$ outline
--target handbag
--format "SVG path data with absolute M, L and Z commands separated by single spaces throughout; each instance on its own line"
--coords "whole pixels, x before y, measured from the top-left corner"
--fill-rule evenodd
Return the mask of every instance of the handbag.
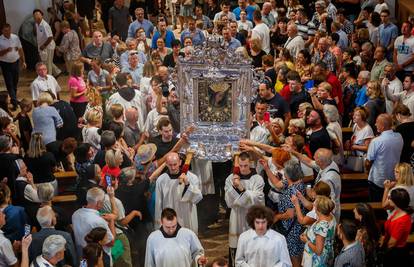
M 365 156 L 363 156 L 357 155 L 355 151 L 350 152 L 346 153 L 344 160 L 344 164 L 343 167 L 344 169 L 356 172 L 363 172 L 365 171 L 365 167 L 364 162 L 365 164 Z

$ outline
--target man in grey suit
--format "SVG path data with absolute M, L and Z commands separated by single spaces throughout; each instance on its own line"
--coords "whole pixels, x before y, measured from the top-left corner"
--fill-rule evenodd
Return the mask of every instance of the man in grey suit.
M 29 259 L 31 263 L 37 256 L 42 254 L 42 248 L 44 241 L 48 236 L 53 235 L 60 235 L 65 238 L 66 242 L 65 252 L 65 256 L 63 261 L 59 262 L 57 266 L 69 265 L 75 267 L 79 266 L 79 262 L 73 240 L 70 234 L 66 232 L 54 229 L 56 222 L 56 217 L 54 212 L 50 206 L 46 206 L 39 208 L 36 217 L 41 227 L 40 231 L 32 234 L 32 242 L 29 248 Z

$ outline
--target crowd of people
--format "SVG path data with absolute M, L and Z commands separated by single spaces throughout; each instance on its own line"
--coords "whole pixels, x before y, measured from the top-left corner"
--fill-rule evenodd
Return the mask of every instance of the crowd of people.
M 0 266 L 140 266 L 151 267 L 174 266 L 264 266 L 336 266 L 413 266 L 407 241 L 413 228 L 414 188 L 414 19 L 396 22 L 388 2 L 383 0 L 309 0 L 165 1 L 130 0 L 128 8 L 123 0 L 53 1 L 46 17 L 39 8 L 23 24 L 17 36 L 9 24 L 3 24 L 0 39 L 0 64 L 7 91 L 0 91 Z M 183 58 L 191 59 L 195 48 L 204 45 L 210 36 L 222 36 L 224 49 L 232 50 L 251 61 L 253 71 L 263 76 L 251 106 L 249 138 L 240 139 L 240 152 L 227 162 L 213 162 L 185 155 L 192 129 L 180 123 L 180 90 L 171 74 Z M 352 216 L 341 211 L 342 172 L 368 173 L 367 198 L 355 206 Z M 222 226 L 228 218 L 229 254 L 224 258 L 207 258 L 197 234 Z M 33 68 L 38 76 L 30 84 L 30 97 L 18 99 L 20 69 Z M 52 201 L 65 190 L 72 191 L 76 196 L 73 213 Z M 76 171 L 76 183 L 63 190 L 54 174 L 64 171 Z M 387 215 L 385 222 L 377 219 L 369 202 L 379 202 Z M 352 128 L 351 138 L 345 138 L 344 128 Z

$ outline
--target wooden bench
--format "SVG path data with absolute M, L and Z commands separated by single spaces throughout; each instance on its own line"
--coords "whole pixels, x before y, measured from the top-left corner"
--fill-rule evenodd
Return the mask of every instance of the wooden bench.
M 342 129 L 342 133 L 353 133 L 353 128 L 351 127 L 343 127 Z
M 59 195 L 54 197 L 53 197 L 52 201 L 55 203 L 66 203 L 75 202 L 77 200 L 77 196 L 75 195 Z
M 62 172 L 55 172 L 54 175 L 57 180 L 73 179 L 77 177 L 77 173 L 74 171 L 66 171 Z
M 356 207 L 357 203 L 341 203 L 341 211 L 354 211 L 352 210 Z M 375 210 L 382 210 L 382 203 L 380 202 L 369 202 L 370 206 Z
M 410 234 L 408 238 L 407 243 L 413 244 L 414 242 L 414 234 Z
M 366 173 L 342 173 L 341 176 L 341 180 L 367 180 L 368 178 L 368 174 Z

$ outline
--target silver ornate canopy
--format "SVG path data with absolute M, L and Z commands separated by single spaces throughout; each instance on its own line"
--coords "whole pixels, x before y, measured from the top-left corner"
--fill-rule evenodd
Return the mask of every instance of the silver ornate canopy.
M 203 46 L 195 47 L 191 54 L 181 58 L 177 64 L 176 75 L 177 88 L 180 98 L 180 125 L 182 132 L 190 126 L 195 126 L 195 130 L 189 135 L 190 149 L 195 150 L 195 157 L 216 161 L 222 161 L 230 159 L 233 151 L 238 150 L 239 139 L 249 137 L 249 120 L 251 97 L 258 87 L 258 78 L 254 77 L 254 72 L 249 60 L 242 53 L 228 48 L 221 36 L 213 35 L 208 38 Z

